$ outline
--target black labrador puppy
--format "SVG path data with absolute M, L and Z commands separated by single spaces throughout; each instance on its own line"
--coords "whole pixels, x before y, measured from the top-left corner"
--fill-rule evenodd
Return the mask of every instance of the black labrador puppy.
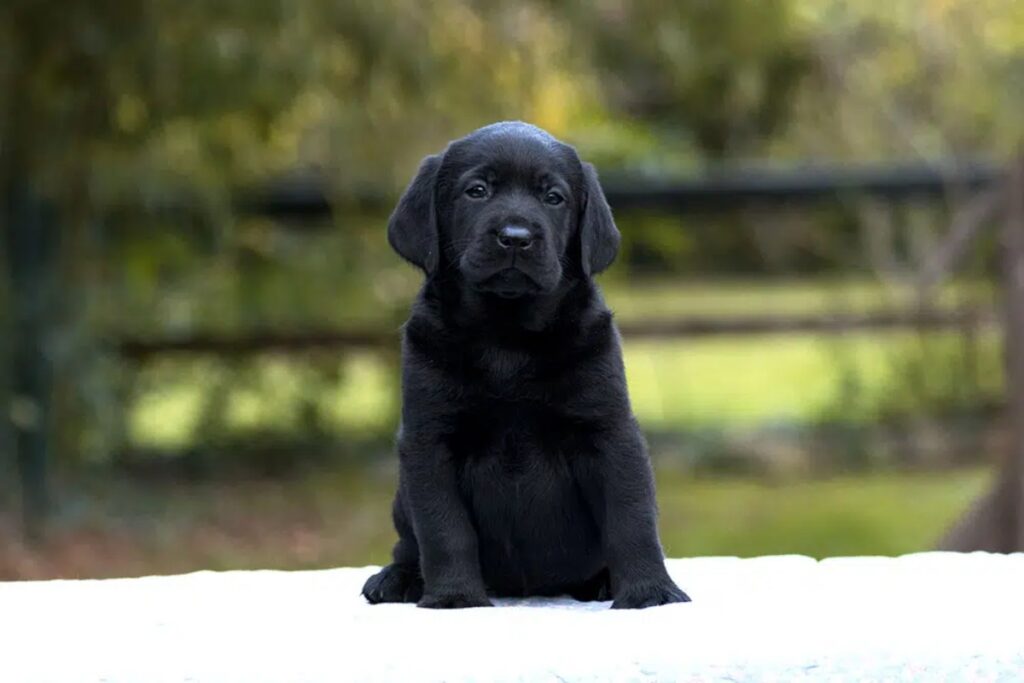
M 416 602 L 424 608 L 490 606 L 489 596 L 550 596 L 567 594 L 581 600 L 614 600 L 612 608 L 641 608 L 689 600 L 668 575 L 657 531 L 654 482 L 645 444 L 629 402 L 618 333 L 592 277 L 613 263 L 621 239 L 592 165 L 581 162 L 574 149 L 533 126 L 518 122 L 492 124 L 450 144 L 443 154 L 427 157 L 397 205 L 388 225 L 389 242 L 398 253 L 427 274 L 403 334 L 402 411 L 398 442 L 400 477 L 392 514 L 399 537 L 391 564 L 368 580 L 362 591 L 368 602 Z

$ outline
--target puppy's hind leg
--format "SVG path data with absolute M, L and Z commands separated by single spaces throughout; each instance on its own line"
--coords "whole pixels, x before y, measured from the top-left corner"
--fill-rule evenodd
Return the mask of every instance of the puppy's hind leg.
M 423 580 L 419 565 L 419 549 L 411 525 L 403 510 L 400 498 L 396 496 L 393 511 L 394 524 L 399 534 L 399 539 L 393 550 L 393 562 L 368 579 L 361 592 L 370 604 L 384 603 L 418 602 L 423 594 Z

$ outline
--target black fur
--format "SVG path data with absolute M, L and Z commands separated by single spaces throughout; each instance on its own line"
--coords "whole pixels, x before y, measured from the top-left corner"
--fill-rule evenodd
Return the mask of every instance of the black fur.
M 362 592 L 370 602 L 415 602 L 424 607 L 451 608 L 490 605 L 489 596 L 570 595 L 581 600 L 612 599 L 614 608 L 639 608 L 689 600 L 667 575 L 657 533 L 654 482 L 643 438 L 630 408 L 617 329 L 591 276 L 611 265 L 620 237 L 592 166 L 580 162 L 574 150 L 533 126 L 503 122 L 479 130 L 426 159 L 390 219 L 389 240 L 399 254 L 425 271 L 426 280 L 403 330 L 403 420 L 398 437 L 400 478 L 392 515 L 399 536 L 391 564 L 367 581 Z

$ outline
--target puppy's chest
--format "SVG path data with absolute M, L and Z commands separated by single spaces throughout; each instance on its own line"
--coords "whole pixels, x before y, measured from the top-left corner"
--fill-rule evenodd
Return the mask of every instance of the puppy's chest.
M 474 372 L 466 380 L 473 384 L 474 378 L 479 384 L 478 389 L 489 389 L 491 393 L 500 395 L 524 386 L 537 383 L 540 363 L 534 356 L 522 350 L 490 346 L 471 351 L 468 363 Z
M 486 462 L 511 472 L 530 469 L 537 461 L 556 461 L 577 450 L 584 431 L 568 411 L 577 390 L 572 387 L 572 370 L 547 358 L 518 350 L 491 346 L 471 350 L 464 357 L 463 371 L 456 380 L 461 383 L 460 400 L 454 411 L 452 446 L 457 455 L 477 463 Z
M 457 414 L 450 437 L 450 445 L 454 455 L 466 464 L 498 469 L 510 474 L 528 471 L 540 464 L 558 464 L 582 449 L 586 436 L 573 426 L 572 422 L 553 407 L 522 401 L 480 398 L 476 403 L 467 405 Z

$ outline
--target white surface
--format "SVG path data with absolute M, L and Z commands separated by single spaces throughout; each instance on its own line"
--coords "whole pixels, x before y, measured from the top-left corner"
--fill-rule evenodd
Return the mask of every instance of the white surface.
M 640 611 L 609 611 L 606 603 L 576 603 L 568 599 L 501 601 L 498 608 L 455 611 L 422 610 L 409 605 L 367 606 L 358 592 L 372 568 L 301 572 L 228 572 L 127 580 L 0 583 L 0 682 L 27 681 L 427 681 L 720 680 L 743 681 L 844 680 L 871 681 L 918 680 L 1024 681 L 1024 556 L 931 553 L 896 558 L 811 559 L 793 556 L 748 559 L 704 558 L 669 561 L 670 572 L 694 602 Z

